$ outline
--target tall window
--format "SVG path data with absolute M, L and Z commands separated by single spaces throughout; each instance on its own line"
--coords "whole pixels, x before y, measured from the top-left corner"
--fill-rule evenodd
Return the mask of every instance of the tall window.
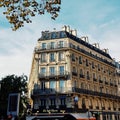
M 59 48 L 65 47 L 64 46 L 64 42 L 63 41 L 59 41 Z
M 64 92 L 65 88 L 65 81 L 64 80 L 60 80 L 59 85 L 60 91 L 63 92 Z
M 41 62 L 46 62 L 47 61 L 46 57 L 47 59 L 47 54 L 45 53 L 41 53 Z
M 56 89 L 56 81 L 50 81 L 50 88 L 54 90 Z
M 53 99 L 50 99 L 51 105 L 52 106 L 54 106 L 56 101 L 54 97 Z
M 95 66 L 93 60 L 92 63 L 92 67 L 94 70 Z
M 59 66 L 59 69 L 60 75 L 64 75 L 64 66 Z
M 45 87 L 45 82 L 43 81 L 41 81 L 41 89 L 43 89 L 44 91 Z
M 46 49 L 47 48 L 46 43 L 42 43 L 42 49 Z
M 50 53 L 50 62 L 54 62 L 55 60 L 55 53 Z
M 82 64 L 82 56 L 79 56 L 79 64 Z
M 53 49 L 55 48 L 55 42 L 51 42 L 50 44 L 50 48 Z
M 96 78 L 96 74 L 94 72 L 93 74 L 93 80 L 97 79 Z
M 44 76 L 45 76 L 46 72 L 46 68 L 41 68 L 40 74 Z
M 89 81 L 90 78 L 89 71 L 87 71 L 87 78 Z
M 75 61 L 75 55 L 76 54 L 72 53 L 72 61 Z
M 55 67 L 50 67 L 50 75 L 55 75 Z
M 88 63 L 88 59 L 86 59 L 86 66 L 90 65 Z
M 65 98 L 61 98 L 60 100 L 60 104 L 63 105 L 65 105 Z
M 51 38 L 52 36 L 52 39 L 56 38 L 56 36 L 57 36 L 55 32 L 53 32 Z
M 41 99 L 41 106 L 45 106 L 46 104 L 46 100 L 45 99 Z
M 84 76 L 83 75 L 83 71 L 84 70 L 80 69 L 80 77 Z
M 63 52 L 59 52 L 59 61 L 65 60 L 64 59 L 64 53 Z

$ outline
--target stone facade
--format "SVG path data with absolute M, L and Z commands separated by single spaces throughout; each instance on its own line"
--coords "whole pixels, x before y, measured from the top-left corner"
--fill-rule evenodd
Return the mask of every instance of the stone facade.
M 62 31 L 43 31 L 41 37 L 38 41 L 33 54 L 33 58 L 30 76 L 29 85 L 28 83 L 29 90 L 29 94 L 33 101 L 32 106 L 33 104 L 33 112 L 57 112 L 82 112 L 91 111 L 95 115 L 97 119 L 106 120 L 120 120 L 120 97 L 118 94 L 118 78 L 120 78 L 116 76 L 116 67 L 114 61 L 109 54 L 107 49 L 102 50 L 99 48 L 99 44 L 90 44 L 87 36 L 82 37 L 80 38 L 75 35 L 77 35 L 76 30 L 70 30 L 70 28 L 65 26 Z

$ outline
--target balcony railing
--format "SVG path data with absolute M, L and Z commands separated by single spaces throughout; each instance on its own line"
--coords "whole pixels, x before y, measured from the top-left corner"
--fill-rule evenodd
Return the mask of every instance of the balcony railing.
M 83 94 L 91 95 L 95 96 L 104 97 L 111 99 L 118 99 L 119 101 L 120 97 L 120 96 L 115 95 L 106 93 L 99 92 L 85 89 L 81 88 L 78 88 L 74 87 L 73 86 L 72 91 L 75 92 Z
M 108 85 L 108 81 L 105 81 L 105 84 Z
M 115 99 L 116 101 L 116 99 L 120 100 L 120 96 L 115 95 L 106 93 L 103 93 L 95 91 L 85 89 L 81 88 L 71 87 L 73 88 L 69 87 L 58 87 L 60 88 L 55 89 L 57 88 L 52 89 L 54 88 L 50 88 L 38 89 L 33 89 L 32 93 L 31 94 L 36 96 L 37 95 L 43 95 L 58 94 L 62 94 L 77 93 L 89 95 L 95 96 L 108 98 L 111 99 Z
M 55 49 L 68 48 L 66 49 L 70 48 L 74 49 L 83 53 L 91 57 L 101 61 L 115 67 L 115 65 L 111 62 L 110 62 L 105 59 L 103 59 L 91 53 L 90 53 L 87 51 L 83 49 L 81 49 L 81 48 L 74 45 L 70 43 L 65 43 L 64 46 L 63 44 L 61 48 L 59 45 L 55 45 L 54 48 Z M 43 51 L 42 47 L 36 47 L 35 49 L 35 53 L 36 51 L 37 53 L 41 51 Z M 43 50 L 51 50 L 49 49 L 53 50 L 54 49 L 50 47 L 52 46 L 47 46 L 47 48 Z M 103 52 L 103 54 L 104 54 L 104 53 Z
M 103 83 L 104 82 L 100 79 L 99 78 L 99 83 Z
M 99 109 L 99 106 L 96 106 L 96 109 Z
M 65 87 L 61 87 L 58 89 L 54 88 L 50 88 L 38 89 L 33 89 L 32 93 L 30 94 L 35 95 L 47 95 L 54 94 L 58 94 L 61 93 L 59 94 L 65 93 L 63 94 L 68 93 L 73 91 Z
M 73 70 L 72 75 L 77 76 L 77 72 L 74 71 Z
M 98 78 L 93 78 L 93 82 L 94 80 L 96 83 L 97 79 Z
M 85 75 L 81 74 L 80 73 L 80 78 L 85 78 Z
M 53 73 L 47 72 L 43 74 L 44 73 L 39 73 L 39 79 L 45 79 L 58 77 L 61 78 L 67 78 L 69 74 L 69 72 L 65 71 L 56 71 Z

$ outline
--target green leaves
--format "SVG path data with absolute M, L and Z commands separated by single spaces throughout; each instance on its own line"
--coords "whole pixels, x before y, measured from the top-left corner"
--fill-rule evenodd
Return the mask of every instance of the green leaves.
M 28 80 L 27 76 L 23 75 L 19 76 L 14 75 L 11 75 L 7 76 L 0 81 L 1 85 L 0 94 L 0 107 L 1 105 L 2 103 L 3 107 L 2 109 L 5 109 L 7 110 L 8 97 L 10 93 L 20 93 L 21 97 L 20 99 L 23 101 L 21 104 L 23 104 L 24 101 L 25 101 L 26 103 L 27 99 L 26 95 L 28 90 L 27 86 L 27 82 Z M 0 111 L 2 111 L 1 108 L 0 109 Z M 23 105 L 19 105 L 22 106 L 23 106 Z M 21 109 L 23 109 L 22 107 Z M 4 107 L 5 105 L 5 108 Z
M 6 15 L 6 19 L 7 18 L 9 23 L 12 24 L 12 29 L 15 31 L 21 27 L 25 26 L 24 25 L 24 22 L 29 23 L 33 22 L 31 21 L 31 17 L 33 17 L 37 14 L 40 15 L 45 14 L 46 11 L 47 13 L 51 14 L 51 17 L 54 21 L 58 16 L 59 11 L 60 13 L 60 8 L 61 0 L 0 0 L 0 7 L 3 7 L 7 9 L 2 13 Z

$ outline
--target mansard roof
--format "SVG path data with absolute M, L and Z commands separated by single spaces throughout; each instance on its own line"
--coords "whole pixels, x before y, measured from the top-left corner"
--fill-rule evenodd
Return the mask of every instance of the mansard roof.
M 95 51 L 99 53 L 112 60 L 111 56 L 107 53 L 100 49 L 87 42 L 76 36 L 71 33 L 70 33 L 66 31 L 55 31 L 51 32 L 49 31 L 46 31 L 42 32 L 42 35 L 40 39 L 38 39 L 38 41 L 49 40 L 54 39 L 69 38 L 73 40 L 74 41 L 78 42 L 78 43 L 83 45 L 89 48 L 90 49 Z

